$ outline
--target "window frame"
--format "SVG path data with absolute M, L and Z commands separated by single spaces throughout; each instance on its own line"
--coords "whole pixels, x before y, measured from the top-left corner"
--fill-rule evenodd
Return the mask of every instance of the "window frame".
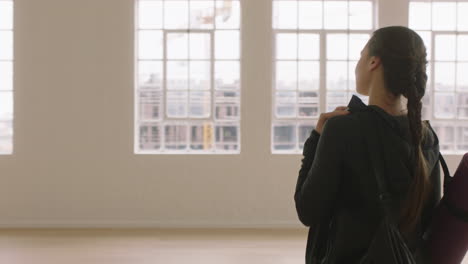
M 458 3 L 463 2 L 468 4 L 468 1 L 459 0 L 447 1 L 417 0 L 408 0 L 407 9 L 408 7 L 408 27 L 410 27 L 411 19 L 410 7 L 412 3 L 430 3 L 430 25 L 426 25 L 427 29 L 422 29 L 416 28 L 414 29 L 418 34 L 425 33 L 429 34 L 430 44 L 430 49 L 428 61 L 429 66 L 427 70 L 429 71 L 428 82 L 426 89 L 426 93 L 423 99 L 423 108 L 425 108 L 426 114 L 423 118 L 429 120 L 431 125 L 438 135 L 440 148 L 441 153 L 447 155 L 462 155 L 468 151 L 457 149 L 457 145 L 467 145 L 468 141 L 464 142 L 459 142 L 460 134 L 460 129 L 465 128 L 468 132 L 468 116 L 460 119 L 458 111 L 459 107 L 458 103 L 459 95 L 463 94 L 468 96 L 468 90 L 462 91 L 458 90 L 457 77 L 457 65 L 460 63 L 468 63 L 468 60 L 463 61 L 459 61 L 457 57 L 458 48 L 455 48 L 454 60 L 436 60 L 436 37 L 445 35 L 457 37 L 463 35 L 468 37 L 468 29 L 464 31 L 458 31 L 457 21 L 458 11 L 455 7 L 455 30 L 433 30 L 434 16 L 432 3 L 437 2 Z M 436 89 L 436 63 L 450 63 L 455 66 L 454 73 L 454 80 L 453 89 L 445 91 Z M 436 115 L 436 97 L 436 93 L 453 95 L 454 104 L 455 104 L 453 111 L 454 116 L 445 118 Z M 451 134 L 452 140 L 445 138 L 445 133 Z M 457 39 L 456 39 L 454 45 L 457 45 Z M 446 132 L 450 130 L 452 132 Z
M 0 98 L 4 99 L 10 95 L 11 95 L 11 118 L 4 118 L 0 117 L 0 123 L 5 125 L 5 127 L 11 127 L 6 129 L 5 133 L 2 132 L 1 135 L 5 134 L 8 142 L 9 140 L 8 150 L 4 151 L 0 151 L 0 156 L 9 156 L 13 155 L 15 150 L 14 145 L 14 139 L 15 135 L 14 128 L 15 121 L 14 112 L 15 90 L 14 77 L 15 73 L 14 69 L 15 65 L 15 46 L 15 25 L 14 21 L 15 1 L 13 0 L 0 0 L 0 3 L 7 3 L 11 4 L 11 21 L 8 22 L 12 24 L 8 27 L 0 28 L 0 32 L 8 32 L 11 36 L 11 50 L 8 52 L 11 53 L 11 58 L 0 58 L 0 63 L 10 64 L 11 68 L 11 72 L 7 71 L 7 72 L 2 73 L 2 77 L 5 75 L 9 75 L 8 77 L 11 84 L 10 90 L 0 90 L 0 95 L 6 95 L 6 97 L 0 96 Z
M 233 155 L 240 154 L 241 148 L 241 132 L 242 86 L 242 36 L 242 1 L 234 0 L 239 6 L 239 25 L 235 28 L 225 27 L 217 28 L 217 19 L 216 8 L 220 0 L 205 0 L 213 3 L 213 23 L 211 28 L 190 28 L 190 0 L 186 1 L 188 10 L 188 27 L 183 29 L 165 28 L 164 23 L 164 18 L 165 14 L 164 9 L 166 0 L 159 0 L 162 4 L 161 28 L 141 28 L 139 22 L 139 5 L 142 0 L 135 0 L 135 25 L 134 29 L 135 35 L 134 39 L 135 43 L 134 56 L 134 97 L 134 154 L 164 155 L 166 154 L 173 155 L 198 154 Z M 152 62 L 156 61 L 162 63 L 162 76 L 160 94 L 159 119 L 145 120 L 141 120 L 140 115 L 141 108 L 140 95 L 140 91 L 156 91 L 154 90 L 146 90 L 140 88 L 139 80 L 140 76 L 139 65 L 140 61 L 148 61 Z M 204 90 L 193 90 L 188 86 L 183 90 L 173 90 L 167 88 L 167 68 L 168 62 L 183 61 L 188 62 L 187 69 L 188 73 L 186 82 L 190 83 L 190 63 L 194 61 L 206 61 L 210 63 L 210 76 L 209 81 L 210 89 Z M 188 39 L 190 34 L 195 33 L 209 34 L 210 38 L 210 55 L 209 59 L 192 59 L 188 54 L 186 59 L 168 59 L 167 34 L 181 33 L 187 34 Z M 139 56 L 139 33 L 146 30 L 154 30 L 161 31 L 162 35 L 162 58 L 158 59 L 141 59 Z M 239 64 L 239 87 L 233 90 L 216 89 L 216 71 L 215 67 L 217 62 L 233 62 Z M 216 33 L 223 31 L 237 32 L 239 34 L 238 47 L 238 56 L 236 59 L 230 58 L 216 58 Z M 237 93 L 237 106 L 239 110 L 237 118 L 226 120 L 220 120 L 216 118 L 218 100 L 215 94 L 230 91 Z M 237 145 L 237 149 L 225 151 L 216 148 L 216 129 L 220 126 L 231 125 L 229 124 L 238 126 L 237 133 L 237 142 L 232 144 Z M 190 116 L 190 100 L 191 92 L 210 92 L 210 113 L 208 117 L 196 117 Z M 183 92 L 187 94 L 186 112 L 187 116 L 178 118 L 169 116 L 167 106 L 167 97 L 168 91 Z M 170 125 L 184 125 L 186 129 L 185 144 L 185 149 L 180 151 L 163 147 L 167 144 L 165 129 Z M 140 139 L 141 141 L 140 128 L 141 124 L 149 124 L 159 127 L 159 144 L 160 148 L 155 150 L 140 149 Z M 191 133 L 193 127 L 205 126 L 208 123 L 211 127 L 211 138 L 210 149 L 206 150 L 191 149 L 191 145 L 199 145 L 198 139 L 192 142 Z M 153 130 L 151 126 L 146 126 L 148 131 Z M 190 43 L 187 47 L 190 51 Z
M 349 42 L 348 45 L 348 57 L 346 61 L 342 59 L 338 60 L 327 58 L 327 36 L 330 34 L 348 34 L 348 41 L 351 34 L 371 34 L 377 27 L 378 16 L 377 13 L 377 0 L 368 0 L 364 2 L 371 2 L 372 16 L 371 29 L 350 29 L 350 16 L 347 17 L 347 23 L 348 25 L 346 29 L 329 29 L 325 28 L 325 15 L 324 11 L 325 7 L 323 3 L 329 0 L 322 0 L 322 22 L 321 29 L 299 29 L 299 15 L 297 15 L 297 27 L 294 29 L 276 29 L 273 21 L 274 11 L 274 5 L 271 13 L 272 21 L 271 25 L 272 29 L 272 38 L 273 45 L 272 52 L 272 104 L 271 108 L 270 145 L 269 150 L 272 155 L 293 155 L 302 153 L 301 147 L 305 143 L 300 141 L 300 127 L 305 125 L 308 126 L 312 125 L 314 129 L 321 113 L 327 112 L 327 96 L 328 92 L 327 85 L 327 66 L 328 62 L 332 61 L 347 62 L 347 71 L 349 74 L 349 64 L 357 60 L 350 59 L 349 54 Z M 296 111 L 296 117 L 287 118 L 278 118 L 276 115 L 276 84 L 277 70 L 276 63 L 279 61 L 295 61 L 297 64 L 302 61 L 312 61 L 310 60 L 301 60 L 297 51 L 297 58 L 293 60 L 276 59 L 277 34 L 293 33 L 298 36 L 302 33 L 309 34 L 317 34 L 319 37 L 319 89 L 315 91 L 318 93 L 318 116 L 307 118 L 298 118 L 299 98 L 297 95 L 295 107 Z M 293 150 L 275 150 L 275 126 L 278 124 L 294 124 L 295 132 L 295 146 Z M 354 92 L 348 89 L 341 91 L 332 90 L 331 92 L 345 92 L 349 100 Z M 358 0 L 342 0 L 341 2 L 347 2 L 348 11 L 350 2 L 362 2 Z M 300 91 L 298 87 L 294 90 L 298 94 Z M 271 0 L 272 4 L 275 2 L 282 0 Z M 305 0 L 294 0 L 298 3 Z M 297 69 L 297 75 L 299 75 L 299 69 Z M 297 46 L 299 45 L 299 41 L 297 41 Z M 299 5 L 297 7 L 299 11 Z

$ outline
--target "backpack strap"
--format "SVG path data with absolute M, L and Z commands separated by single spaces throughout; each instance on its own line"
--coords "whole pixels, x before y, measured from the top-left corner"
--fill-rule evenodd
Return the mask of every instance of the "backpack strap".
M 453 179 L 454 178 L 450 176 L 449 172 L 448 167 L 441 153 L 439 151 L 439 159 L 441 163 L 444 173 L 444 195 L 441 200 L 441 201 L 446 207 L 451 214 L 465 222 L 468 222 L 468 211 L 467 211 L 463 209 L 459 208 L 451 202 L 446 198 L 446 191 Z
M 445 191 L 452 180 L 453 179 L 450 175 L 449 170 L 444 158 L 443 159 L 443 155 L 439 152 L 439 159 L 443 170 L 444 176 L 444 191 Z

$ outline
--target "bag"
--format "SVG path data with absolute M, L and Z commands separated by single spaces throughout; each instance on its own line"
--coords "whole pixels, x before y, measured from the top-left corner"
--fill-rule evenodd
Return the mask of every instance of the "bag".
M 373 263 L 377 264 L 417 264 L 412 253 L 406 243 L 397 226 L 396 221 L 392 215 L 390 206 L 392 201 L 392 197 L 388 191 L 385 181 L 385 174 L 383 170 L 384 157 L 382 156 L 383 150 L 383 146 L 378 136 L 382 127 L 377 119 L 378 114 L 374 115 L 370 115 L 374 122 L 361 122 L 361 126 L 367 135 L 367 147 L 371 161 L 371 165 L 376 178 L 379 192 L 379 198 L 380 207 L 383 216 L 368 250 L 359 262 L 361 264 L 369 264 Z M 366 124 L 375 124 L 371 127 Z
M 440 153 L 439 157 L 444 173 L 444 194 L 441 200 L 435 209 L 432 222 L 427 235 L 427 243 L 432 264 L 461 264 L 468 250 L 468 157 L 468 153 L 465 153 L 453 177 L 450 176 L 448 168 L 442 155 Z
M 330 263 L 331 251 L 332 250 L 335 236 L 334 229 L 334 221 L 333 219 L 329 221 L 323 221 L 317 225 L 315 229 L 315 233 L 311 242 L 311 248 L 310 252 L 306 252 L 306 263 L 315 264 L 323 264 L 326 258 Z

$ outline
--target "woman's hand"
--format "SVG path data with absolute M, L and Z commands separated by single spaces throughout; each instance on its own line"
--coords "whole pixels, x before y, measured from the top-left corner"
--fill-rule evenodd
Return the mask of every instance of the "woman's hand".
M 350 113 L 347 109 L 349 108 L 346 106 L 339 106 L 332 112 L 324 113 L 320 114 L 319 121 L 318 119 L 317 125 L 315 129 L 320 135 L 322 131 L 324 125 L 328 119 L 334 116 L 343 115 L 349 114 Z

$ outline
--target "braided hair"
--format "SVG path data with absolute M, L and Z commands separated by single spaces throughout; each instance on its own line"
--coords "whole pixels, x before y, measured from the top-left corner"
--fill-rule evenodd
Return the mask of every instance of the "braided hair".
M 427 79 L 426 68 L 427 63 L 426 56 L 426 50 L 423 41 L 419 35 L 411 29 L 400 26 L 392 26 L 378 29 L 373 34 L 369 42 L 369 56 L 375 56 L 380 57 L 383 67 L 385 89 L 395 96 L 402 95 L 407 98 L 408 119 L 411 136 L 411 141 L 415 152 L 413 178 L 407 194 L 406 201 L 400 213 L 399 226 L 400 230 L 405 233 L 410 233 L 416 228 L 425 205 L 428 199 L 433 187 L 429 178 L 429 174 L 426 160 L 421 149 L 421 145 L 424 139 L 424 135 L 423 130 L 427 129 L 426 124 L 422 122 L 421 118 L 422 106 L 422 99 L 425 93 Z

